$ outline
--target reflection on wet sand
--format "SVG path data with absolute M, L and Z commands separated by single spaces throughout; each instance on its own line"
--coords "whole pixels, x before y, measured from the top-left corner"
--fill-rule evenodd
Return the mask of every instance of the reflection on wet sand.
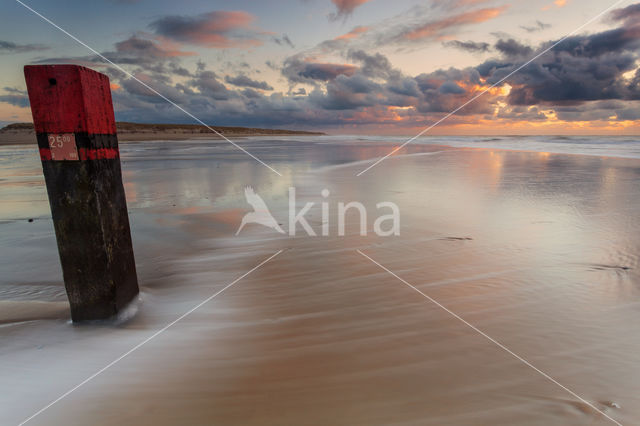
M 633 424 L 640 418 L 640 340 L 635 325 L 640 317 L 638 259 L 640 252 L 640 161 L 555 154 L 415 146 L 409 154 L 392 157 L 357 179 L 361 161 L 387 154 L 389 146 L 285 141 L 270 141 L 264 145 L 246 142 L 249 148 L 285 174 L 283 179 L 224 146 L 185 143 L 171 149 L 151 142 L 124 148 L 124 171 L 143 296 L 139 313 L 125 324 L 71 327 L 64 312 L 45 310 L 38 321 L 16 309 L 2 314 L 0 361 L 0 424 L 19 422 L 281 248 L 285 252 L 33 420 L 31 424 L 547 424 L 607 424 L 611 422 L 479 335 L 358 254 L 361 250 L 622 423 Z M 393 201 L 402 209 L 400 237 L 360 236 L 357 215 L 349 216 L 346 237 L 339 237 L 332 217 L 329 237 L 283 236 L 255 225 L 233 236 L 247 207 L 243 194 L 244 185 L 253 185 L 277 218 L 287 225 L 287 187 L 297 186 L 298 203 L 317 202 L 306 218 L 321 233 L 320 190 L 328 188 L 330 204 L 359 200 L 373 213 L 379 201 Z M 0 298 L 15 303 L 62 303 L 54 237 L 46 218 L 32 223 L 12 218 L 29 216 L 15 206 L 4 210 Z

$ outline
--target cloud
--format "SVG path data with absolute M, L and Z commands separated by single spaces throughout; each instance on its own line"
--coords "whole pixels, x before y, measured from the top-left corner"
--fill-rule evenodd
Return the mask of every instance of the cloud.
M 520 29 L 521 28 L 527 32 L 531 33 L 541 31 L 550 28 L 552 25 L 544 23 L 538 20 L 536 20 L 534 24 L 530 26 L 520 26 Z
M 502 14 L 507 8 L 507 6 L 501 6 L 503 7 L 486 8 L 475 10 L 425 22 L 414 26 L 399 34 L 398 38 L 405 41 L 416 42 L 420 41 L 440 39 L 444 36 L 450 34 L 455 30 L 463 26 L 484 22 L 495 18 Z
M 194 52 L 181 51 L 177 44 L 161 37 L 155 36 L 151 39 L 144 37 L 149 35 L 137 34 L 114 44 L 115 50 L 101 52 L 105 58 L 119 65 L 131 65 L 147 72 L 162 74 L 169 72 L 179 75 L 188 76 L 190 72 L 176 62 L 182 57 L 195 56 Z M 114 68 L 100 57 L 96 55 L 75 57 L 50 57 L 39 59 L 34 63 L 67 63 L 96 68 L 108 68 L 112 76 L 122 77 L 124 73 Z
M 194 75 L 189 70 L 183 67 L 177 63 L 175 62 L 170 62 L 169 65 L 169 70 L 172 74 L 183 77 L 188 77 Z
M 239 75 L 235 77 L 226 76 L 224 80 L 228 83 L 238 87 L 244 87 L 263 90 L 273 90 L 273 87 L 268 84 L 267 82 L 254 80 L 245 75 Z
M 26 91 L 21 90 L 16 88 L 8 87 L 4 87 L 3 90 L 8 93 L 0 95 L 0 102 L 7 103 L 14 106 L 25 108 L 29 106 L 29 100 Z
M 323 41 L 315 46 L 298 53 L 297 57 L 306 57 L 315 58 L 332 54 L 342 55 L 351 49 L 356 49 L 370 52 L 385 48 L 393 48 L 404 51 L 421 48 L 430 43 L 441 42 L 452 39 L 459 32 L 470 26 L 481 23 L 499 16 L 506 10 L 507 6 L 483 8 L 476 8 L 479 4 L 489 0 L 465 0 L 451 1 L 437 0 L 416 5 L 402 13 L 367 26 L 360 26 L 353 28 L 348 32 L 332 39 Z
M 171 80 L 157 74 L 148 74 L 144 72 L 138 72 L 133 75 L 139 80 L 154 88 L 159 93 L 177 103 L 182 103 L 186 101 L 189 94 L 185 92 L 181 86 L 172 84 Z M 118 93 L 122 95 L 126 94 L 131 95 L 134 101 L 142 101 L 164 106 L 168 106 L 167 102 L 155 93 L 144 86 L 134 79 L 129 77 L 124 77 L 119 79 L 119 85 L 123 90 L 117 90 L 111 93 Z
M 205 121 L 228 125 L 305 127 L 348 126 L 388 126 L 395 129 L 429 125 L 484 91 L 516 69 L 527 59 L 556 42 L 551 40 L 535 45 L 503 36 L 493 46 L 481 41 L 448 40 L 443 45 L 487 55 L 491 58 L 466 68 L 449 68 L 408 76 L 374 46 L 407 48 L 409 41 L 398 42 L 397 36 L 424 27 L 425 23 L 450 21 L 454 26 L 438 30 L 430 37 L 422 38 L 423 42 L 442 41 L 437 37 L 448 36 L 476 18 L 459 18 L 462 14 L 448 2 L 431 9 L 415 8 L 400 18 L 414 17 L 403 23 L 394 18 L 366 29 L 349 31 L 356 36 L 324 41 L 313 48 L 288 57 L 282 62 L 270 59 L 267 66 L 282 73 L 280 78 L 290 85 L 284 93 L 272 90 L 273 82 L 254 79 L 257 71 L 244 66 L 241 73 L 226 73 L 226 56 L 220 55 L 214 72 L 202 62 L 182 61 L 189 53 L 180 48 L 185 41 L 163 35 L 138 33 L 118 43 L 105 56 L 119 60 L 139 78 Z M 635 7 L 613 11 L 608 18 L 615 27 L 607 31 L 573 36 L 484 94 L 448 120 L 446 124 L 502 123 L 605 120 L 640 120 L 640 20 Z M 158 122 L 189 122 L 188 118 L 133 80 L 91 56 L 70 59 L 101 65 L 120 88 L 112 92 L 118 120 Z M 0 96 L 1 102 L 24 105 L 24 94 L 5 89 Z M 244 58 L 240 56 L 233 66 L 237 70 Z M 236 37 L 232 30 L 225 37 Z M 283 36 L 276 37 L 286 45 Z
M 415 77 L 422 95 L 420 102 L 416 104 L 416 109 L 422 113 L 447 113 L 458 107 L 484 89 L 479 72 L 473 68 L 461 69 L 450 68 L 445 70 L 439 70 L 429 73 L 424 73 Z M 468 116 L 481 113 L 486 114 L 493 111 L 496 96 L 489 92 L 487 95 L 479 98 L 468 106 L 459 111 L 460 116 Z
M 49 48 L 48 46 L 40 44 L 19 44 L 12 42 L 8 41 L 0 40 L 0 54 L 7 54 L 22 53 L 48 50 Z
M 341 75 L 345 75 L 347 76 L 352 75 L 355 71 L 356 67 L 352 65 L 348 64 L 318 63 L 308 63 L 303 66 L 303 69 L 297 74 L 301 77 L 316 80 L 329 81 Z
M 103 53 L 105 56 L 116 63 L 139 64 L 146 63 L 169 58 L 184 56 L 194 56 L 195 52 L 189 52 L 181 51 L 177 45 L 163 38 L 157 38 L 154 40 L 147 39 L 134 35 L 127 39 L 115 44 L 116 51 Z
M 467 91 L 466 90 L 456 83 L 452 81 L 448 81 L 440 85 L 439 89 L 438 89 L 440 93 L 445 94 L 463 94 Z
M 395 73 L 399 73 L 399 71 L 393 69 L 391 63 L 386 56 L 379 53 L 376 53 L 371 55 L 362 50 L 351 49 L 347 53 L 347 57 L 348 59 L 361 64 L 360 68 L 360 72 L 364 75 L 369 77 L 388 78 Z
M 215 100 L 227 100 L 235 96 L 235 92 L 228 90 L 226 86 L 218 80 L 219 78 L 216 73 L 212 71 L 205 70 L 198 73 L 196 77 L 190 82 L 191 86 L 198 89 L 201 93 L 206 95 Z
M 471 67 L 442 69 L 414 76 L 407 75 L 395 67 L 385 55 L 365 48 L 354 48 L 334 40 L 321 43 L 317 48 L 291 56 L 280 65 L 270 62 L 272 67 L 279 68 L 291 87 L 289 94 L 275 93 L 264 95 L 262 83 L 243 75 L 221 78 L 211 70 L 198 69 L 186 84 L 172 86 L 186 109 L 197 110 L 204 119 L 231 125 L 305 126 L 312 127 L 354 125 L 367 126 L 412 127 L 428 125 L 482 92 L 514 70 L 528 58 L 555 42 L 551 40 L 534 46 L 508 38 L 502 38 L 493 47 L 499 55 Z M 625 18 L 617 28 L 593 34 L 573 36 L 517 73 L 511 76 L 499 87 L 491 89 L 448 120 L 447 124 L 508 123 L 546 123 L 552 120 L 578 121 L 591 120 L 629 120 L 640 116 L 640 71 L 636 71 L 640 43 L 634 20 Z M 143 113 L 171 121 L 165 108 L 139 93 L 119 102 L 123 116 L 141 118 Z M 343 62 L 322 60 L 323 53 L 343 58 Z M 474 45 L 464 46 L 457 43 L 448 43 L 451 47 L 474 49 Z M 480 42 L 470 42 L 476 44 L 479 51 L 484 52 L 485 46 Z
M 96 68 L 101 69 L 106 67 L 102 59 L 94 56 L 84 56 L 80 57 L 47 57 L 39 59 L 36 59 L 31 62 L 33 64 L 71 64 L 83 66 L 90 68 Z
M 500 39 L 495 45 L 495 49 L 507 57 L 526 57 L 531 56 L 533 52 L 533 48 L 522 44 L 513 39 L 504 40 Z
M 623 22 L 626 26 L 637 24 L 640 20 L 640 3 L 635 3 L 637 4 L 630 5 L 624 8 L 614 10 L 610 12 L 608 17 L 610 21 L 616 22 L 619 21 Z
M 346 50 L 343 46 L 325 42 L 309 52 L 296 55 L 285 61 L 283 74 L 292 84 L 312 83 L 315 88 L 306 97 L 302 91 L 296 93 L 298 112 L 290 116 L 306 115 L 305 122 L 321 126 L 333 123 L 367 125 L 412 126 L 428 124 L 460 106 L 512 72 L 529 57 L 555 43 L 553 39 L 536 46 L 502 37 L 493 48 L 501 55 L 464 69 L 449 68 L 421 74 L 414 77 L 406 75 L 394 67 L 387 57 L 368 49 L 352 48 Z M 629 9 L 625 13 L 617 11 L 610 18 L 622 23 L 618 28 L 592 34 L 573 36 L 506 80 L 500 87 L 492 88 L 456 114 L 448 123 L 458 124 L 492 120 L 515 123 L 520 122 L 545 123 L 555 120 L 577 121 L 602 120 L 627 120 L 640 118 L 640 72 L 637 65 L 640 60 L 640 26 Z M 466 42 L 446 43 L 451 47 L 490 52 L 490 45 L 477 42 Z M 319 62 L 322 53 L 340 54 L 349 64 Z M 272 98 L 261 98 L 262 108 L 270 111 Z M 348 66 L 348 72 L 340 71 L 343 66 Z
M 265 63 L 266 66 L 271 69 L 276 71 L 280 71 L 280 66 L 278 66 L 275 62 L 270 60 L 266 60 Z
M 572 36 L 506 80 L 512 87 L 507 100 L 510 105 L 535 105 L 539 104 L 578 105 L 588 102 L 608 100 L 624 100 L 631 101 L 640 99 L 640 72 L 637 65 L 640 58 L 640 24 L 621 9 L 613 12 L 611 16 L 623 20 L 623 26 L 594 34 Z M 505 41 L 501 50 L 507 59 L 488 61 L 477 67 L 486 76 L 488 82 L 497 81 L 512 71 L 518 64 L 513 61 L 513 56 L 525 51 L 533 53 L 535 49 L 510 41 Z M 556 41 L 549 41 L 536 48 L 540 51 Z
M 330 0 L 336 6 L 336 12 L 329 15 L 329 20 L 336 20 L 342 18 L 346 19 L 350 15 L 353 13 L 356 8 L 370 1 L 371 0 Z
M 27 95 L 27 92 L 24 90 L 19 89 L 14 87 L 4 87 L 3 90 L 10 93 L 14 94 Z
M 349 32 L 335 38 L 334 40 L 338 41 L 340 40 L 345 41 L 353 39 L 358 37 L 362 34 L 367 32 L 370 28 L 366 26 L 358 26 L 354 28 Z
M 491 49 L 489 43 L 483 42 L 464 41 L 454 40 L 443 42 L 443 46 L 447 47 L 451 47 L 455 48 L 469 52 L 476 53 L 482 53 L 487 52 Z
M 326 94 L 315 89 L 310 95 L 310 100 L 321 107 L 326 110 L 346 110 L 355 109 L 366 106 L 374 106 L 377 102 L 376 95 L 380 90 L 380 86 L 364 76 L 360 74 L 355 74 L 351 76 L 340 75 L 327 84 L 327 88 Z
M 634 103 L 630 105 L 626 103 L 618 109 L 615 110 L 616 119 L 624 121 L 629 120 L 634 120 L 632 121 L 640 120 L 640 103 Z M 606 109 L 610 114 L 611 109 Z
M 295 46 L 288 36 L 287 34 L 283 34 L 282 37 L 275 37 L 277 36 L 272 37 L 272 39 L 276 44 L 281 45 L 286 45 L 290 47 L 291 48 L 295 48 Z
M 542 7 L 542 10 L 548 10 L 554 7 L 561 8 L 565 6 L 568 2 L 568 0 L 554 0 L 553 2 L 549 4 Z
M 256 31 L 250 29 L 250 25 L 256 18 L 252 15 L 243 11 L 215 11 L 195 16 L 180 16 L 174 15 L 162 17 L 151 22 L 149 26 L 156 34 L 178 42 L 213 48 L 251 47 L 261 45 L 262 41 Z
M 307 83 L 314 84 L 318 82 L 324 82 L 332 80 L 341 75 L 353 75 L 357 69 L 354 65 L 348 64 L 325 63 L 317 62 L 310 62 L 300 56 L 296 55 L 285 60 L 283 67 L 281 71 L 290 83 Z

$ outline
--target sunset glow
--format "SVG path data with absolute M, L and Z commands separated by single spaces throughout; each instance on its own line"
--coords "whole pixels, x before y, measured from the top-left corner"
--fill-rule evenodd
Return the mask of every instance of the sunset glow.
M 640 129 L 640 67 L 640 3 L 608 11 L 587 27 L 514 74 L 509 73 L 582 24 L 587 16 L 597 16 L 604 8 L 599 1 L 538 0 L 526 3 L 488 0 L 419 2 L 404 0 L 392 4 L 380 1 L 324 0 L 292 3 L 284 15 L 262 3 L 248 2 L 229 10 L 204 2 L 188 10 L 178 6 L 159 6 L 151 16 L 140 2 L 118 2 L 99 12 L 107 17 L 117 13 L 118 31 L 88 26 L 87 20 L 66 21 L 61 15 L 59 24 L 159 92 L 208 123 L 223 125 L 304 128 L 340 133 L 374 133 L 408 135 L 434 123 L 473 98 L 470 103 L 429 132 L 433 134 L 504 134 L 519 133 L 600 134 L 636 134 Z M 187 123 L 194 122 L 178 109 L 159 102 L 156 95 L 96 55 L 16 8 L 10 23 L 0 30 L 3 83 L 0 90 L 0 124 L 30 119 L 21 66 L 32 63 L 71 63 L 87 66 L 110 75 L 117 120 L 134 122 Z M 34 26 L 28 36 L 16 30 L 18 24 Z M 36 1 L 33 6 L 49 14 L 50 4 Z

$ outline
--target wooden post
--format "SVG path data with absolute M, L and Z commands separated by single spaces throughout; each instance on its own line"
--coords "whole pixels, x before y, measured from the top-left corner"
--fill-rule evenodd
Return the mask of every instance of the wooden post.
M 109 81 L 107 76 L 84 67 L 73 65 L 39 65 L 24 67 L 25 76 L 62 267 L 65 285 L 70 304 L 73 322 L 112 318 L 139 293 L 125 196 L 122 180 L 117 137 Z

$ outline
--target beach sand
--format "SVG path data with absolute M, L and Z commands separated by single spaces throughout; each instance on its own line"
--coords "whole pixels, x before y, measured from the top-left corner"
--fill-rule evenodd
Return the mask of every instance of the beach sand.
M 174 132 L 159 131 L 157 132 L 145 132 L 119 133 L 118 138 L 120 143 L 147 141 L 175 141 L 198 140 L 220 140 L 223 138 L 211 133 L 204 133 Z M 17 132 L 15 133 L 8 133 L 0 135 L 0 146 L 25 145 L 32 145 L 36 143 L 36 136 L 34 132 Z M 255 133 L 235 133 L 227 137 L 232 138 L 246 138 L 259 136 L 263 136 Z M 288 134 L 284 133 L 281 135 L 276 134 L 271 136 L 292 136 Z
M 119 142 L 160 141 L 224 139 L 208 128 L 199 125 L 161 124 L 147 124 L 119 122 L 116 123 Z M 324 133 L 289 130 L 215 126 L 214 128 L 221 134 L 228 138 L 243 138 L 261 136 L 286 136 L 307 134 L 312 135 L 320 135 Z M 32 123 L 15 123 L 0 130 L 0 146 L 17 145 L 32 145 L 36 143 L 36 135 Z
M 142 295 L 135 314 L 117 323 L 70 325 L 51 221 L 37 151 L 32 147 L 3 147 L 0 162 L 0 424 L 18 424 L 275 253 L 279 255 L 45 411 L 27 424 L 103 425 L 120 424 L 364 425 L 391 424 L 424 425 L 605 425 L 614 423 L 459 320 L 465 320 L 624 425 L 640 421 L 640 275 L 638 271 L 640 250 L 640 160 L 588 156 L 412 145 L 359 177 L 354 176 L 390 149 L 392 145 L 307 138 L 247 139 L 241 145 L 282 173 L 282 178 L 222 141 L 194 141 L 171 144 L 147 142 L 122 146 L 123 171 Z M 242 216 L 249 210 L 242 189 L 251 185 L 287 230 L 287 188 L 295 185 L 299 210 L 306 201 L 317 203 L 306 216 L 318 234 L 322 230 L 321 201 L 330 204 L 329 237 L 310 237 L 299 227 L 295 238 L 252 224 L 234 237 Z M 381 201 L 395 202 L 401 210 L 400 236 L 380 237 L 371 232 Z M 346 236 L 338 236 L 335 210 L 339 202 L 360 201 L 367 207 L 369 235 L 360 236 L 357 214 L 347 215 Z M 359 250 L 398 275 L 406 284 L 363 256 Z M 437 306 L 408 284 L 439 302 Z

